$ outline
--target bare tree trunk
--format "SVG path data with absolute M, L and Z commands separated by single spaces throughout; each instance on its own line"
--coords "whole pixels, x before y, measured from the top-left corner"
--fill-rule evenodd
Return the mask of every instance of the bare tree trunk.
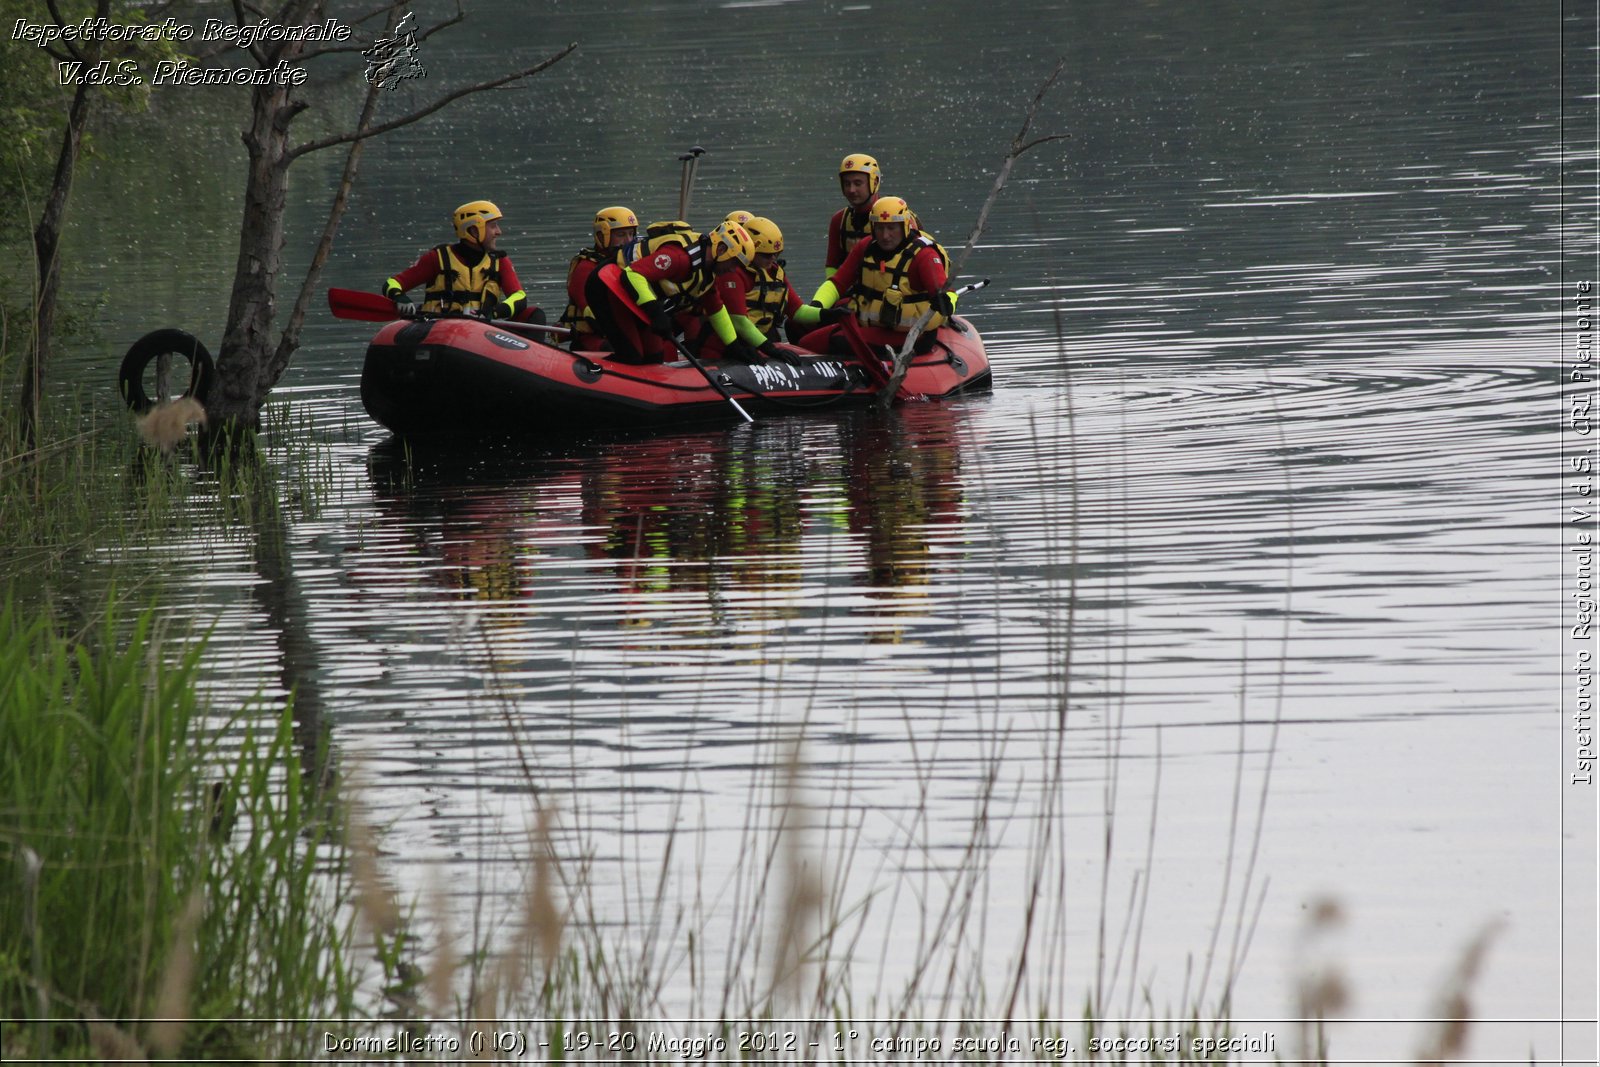
M 271 358 L 264 366 L 258 381 L 257 406 L 261 406 L 284 372 L 298 347 L 305 316 L 333 244 L 359 170 L 366 139 L 363 135 L 350 143 L 342 175 L 321 236 L 299 293 Z M 355 133 L 365 134 L 372 128 L 382 88 L 377 82 L 370 82 Z M 393 31 L 401 16 L 398 7 L 390 9 L 386 30 Z M 285 168 L 298 156 L 292 155 L 284 163 Z
M 216 389 L 208 400 L 209 415 L 213 423 L 257 429 L 262 396 L 261 373 L 273 344 L 277 275 L 281 267 L 288 182 L 288 125 L 305 105 L 290 100 L 287 87 L 257 86 L 252 93 L 251 123 L 243 137 L 249 161 L 238 259 L 228 310 L 227 327 L 220 345 Z
M 53 340 L 54 322 L 59 301 L 60 271 L 60 246 L 75 169 L 89 112 L 92 86 L 79 83 L 73 96 L 56 170 L 33 236 L 37 281 L 34 315 L 34 339 L 27 353 L 26 370 L 21 397 L 21 423 L 28 448 L 35 446 L 39 408 L 45 365 Z

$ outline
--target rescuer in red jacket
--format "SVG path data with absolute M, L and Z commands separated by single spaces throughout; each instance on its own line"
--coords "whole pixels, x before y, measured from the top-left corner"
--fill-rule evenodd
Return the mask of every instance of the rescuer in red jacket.
M 512 318 L 525 309 L 527 299 L 509 257 L 497 249 L 502 214 L 496 205 L 486 199 L 461 204 L 451 215 L 457 241 L 454 245 L 440 245 L 424 251 L 418 260 L 399 274 L 386 280 L 383 293 L 395 302 L 400 315 L 415 316 L 420 308 L 406 296 L 407 291 L 421 285 L 427 285 L 420 311 L 431 314 L 450 313 L 482 314 L 494 318 Z M 535 321 L 543 321 L 541 313 Z
M 736 223 L 724 222 L 707 235 L 682 234 L 683 242 L 662 242 L 624 267 L 604 264 L 592 274 L 585 290 L 597 327 L 610 343 L 613 360 L 637 363 L 661 362 L 676 349 L 680 325 L 673 318 L 700 315 L 724 345 L 727 356 L 752 363 L 762 358 L 737 334 L 716 284 L 719 275 L 751 262 L 755 250 L 748 232 Z

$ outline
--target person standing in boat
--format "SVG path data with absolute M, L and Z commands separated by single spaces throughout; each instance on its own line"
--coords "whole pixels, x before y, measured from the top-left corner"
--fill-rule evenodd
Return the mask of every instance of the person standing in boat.
M 899 350 L 912 326 L 926 313 L 932 312 L 922 337 L 932 344 L 932 332 L 953 314 L 957 295 L 947 290 L 948 279 L 945 255 L 938 243 L 918 229 L 915 217 L 904 199 L 893 196 L 879 197 L 872 207 L 872 239 L 859 242 L 832 278 L 819 288 L 812 302 L 825 326 L 802 337 L 799 346 L 815 352 L 847 351 L 864 357 L 881 353 L 887 345 Z
M 754 245 L 745 227 L 726 221 L 705 236 L 686 234 L 686 243 L 666 242 L 642 254 L 623 268 L 615 264 L 602 265 L 592 274 L 585 290 L 597 327 L 610 343 L 613 360 L 635 363 L 659 363 L 676 350 L 679 328 L 699 314 L 725 347 L 725 355 L 748 362 L 760 362 L 761 356 L 737 334 L 716 283 L 719 275 L 752 262 Z
M 572 331 L 571 346 L 574 351 L 592 351 L 606 348 L 606 341 L 596 328 L 586 289 L 589 279 L 597 269 L 608 263 L 622 264 L 625 249 L 637 239 L 639 225 L 637 217 L 631 209 L 618 205 L 603 208 L 595 214 L 593 225 L 594 244 L 578 251 L 569 264 L 566 287 L 569 301 L 560 321 Z
M 769 218 L 754 216 L 744 225 L 752 239 L 755 253 L 749 266 L 731 270 L 719 276 L 718 287 L 738 335 L 767 357 L 788 361 L 788 355 L 774 344 L 780 329 L 790 322 L 810 330 L 820 323 L 820 309 L 804 303 L 789 282 L 780 256 L 784 248 L 782 231 Z M 702 349 L 702 354 L 713 356 L 721 352 L 721 342 L 713 336 Z
M 872 236 L 870 210 L 876 200 L 881 178 L 880 166 L 874 157 L 859 152 L 844 156 L 839 169 L 839 182 L 846 204 L 829 221 L 825 271 L 825 280 L 832 278 L 857 243 Z
M 528 301 L 509 257 L 497 249 L 503 215 L 495 204 L 483 199 L 462 204 L 451 214 L 457 241 L 453 244 L 441 244 L 423 252 L 416 262 L 397 275 L 386 279 L 383 291 L 394 302 L 400 315 L 464 313 L 496 318 L 522 317 L 542 324 L 544 315 L 537 309 L 523 316 Z M 406 294 L 410 289 L 426 285 L 420 309 Z

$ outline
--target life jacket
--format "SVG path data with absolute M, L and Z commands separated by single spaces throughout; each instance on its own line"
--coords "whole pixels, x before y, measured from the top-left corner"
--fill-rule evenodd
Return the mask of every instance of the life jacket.
M 475 267 L 467 267 L 456 255 L 451 245 L 440 245 L 433 248 L 438 260 L 438 268 L 433 279 L 428 283 L 421 310 L 430 313 L 479 311 L 485 295 L 492 295 L 498 300 L 506 295 L 501 287 L 498 264 L 504 253 L 489 250 Z
M 569 263 L 568 274 L 569 279 L 580 263 L 585 261 L 595 263 L 597 268 L 608 263 L 622 263 L 621 253 L 626 249 L 598 249 L 591 245 L 579 250 Z M 596 333 L 592 314 L 587 307 L 578 305 L 570 300 L 558 322 L 567 326 L 576 333 Z
M 623 248 L 617 261 L 620 265 L 625 267 L 636 260 L 650 255 L 666 244 L 677 244 L 686 248 L 691 246 L 699 240 L 700 234 L 692 230 L 687 223 L 681 220 L 669 220 L 650 223 L 646 227 L 643 236 Z
M 775 265 L 771 273 L 751 269 L 745 272 L 752 281 L 745 294 L 747 316 L 757 329 L 770 338 L 773 332 L 784 319 L 789 288 L 784 267 Z
M 842 212 L 840 220 L 840 247 L 843 254 L 847 255 L 861 239 L 872 237 L 871 202 L 861 210 L 859 224 L 856 219 L 856 211 L 847 205 Z
M 668 243 L 682 245 L 689 258 L 692 270 L 682 282 L 652 278 L 651 283 L 656 289 L 661 300 L 661 310 L 669 315 L 685 309 L 712 289 L 716 281 L 716 274 L 707 248 L 695 233 L 680 222 L 651 224 L 641 250 L 630 262 L 643 259 Z M 665 231 L 653 237 L 648 234 L 658 226 L 684 227 L 682 229 Z
M 931 307 L 934 294 L 908 291 L 906 279 L 913 261 L 922 250 L 932 248 L 948 268 L 948 257 L 943 247 L 930 236 L 917 231 L 897 251 L 885 257 L 875 248 L 869 251 L 861 264 L 859 280 L 849 293 L 859 324 L 895 330 L 907 330 Z M 931 330 L 944 323 L 944 317 L 935 311 L 924 329 Z

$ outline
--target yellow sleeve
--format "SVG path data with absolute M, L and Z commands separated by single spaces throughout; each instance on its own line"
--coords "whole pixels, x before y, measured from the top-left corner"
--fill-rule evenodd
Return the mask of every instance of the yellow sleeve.
M 832 307 L 838 301 L 840 294 L 833 282 L 830 280 L 823 283 L 812 297 L 812 302 L 819 304 L 824 308 Z
M 752 346 L 758 348 L 769 340 L 746 315 L 734 315 L 730 313 L 731 323 L 738 337 L 744 340 Z
M 628 268 L 624 268 L 622 272 L 624 277 L 629 283 L 636 295 L 637 302 L 642 306 L 656 300 L 657 296 L 647 280 Z
M 724 345 L 729 345 L 738 340 L 738 335 L 732 322 L 731 317 L 726 308 L 722 307 L 708 317 L 708 322 Z

